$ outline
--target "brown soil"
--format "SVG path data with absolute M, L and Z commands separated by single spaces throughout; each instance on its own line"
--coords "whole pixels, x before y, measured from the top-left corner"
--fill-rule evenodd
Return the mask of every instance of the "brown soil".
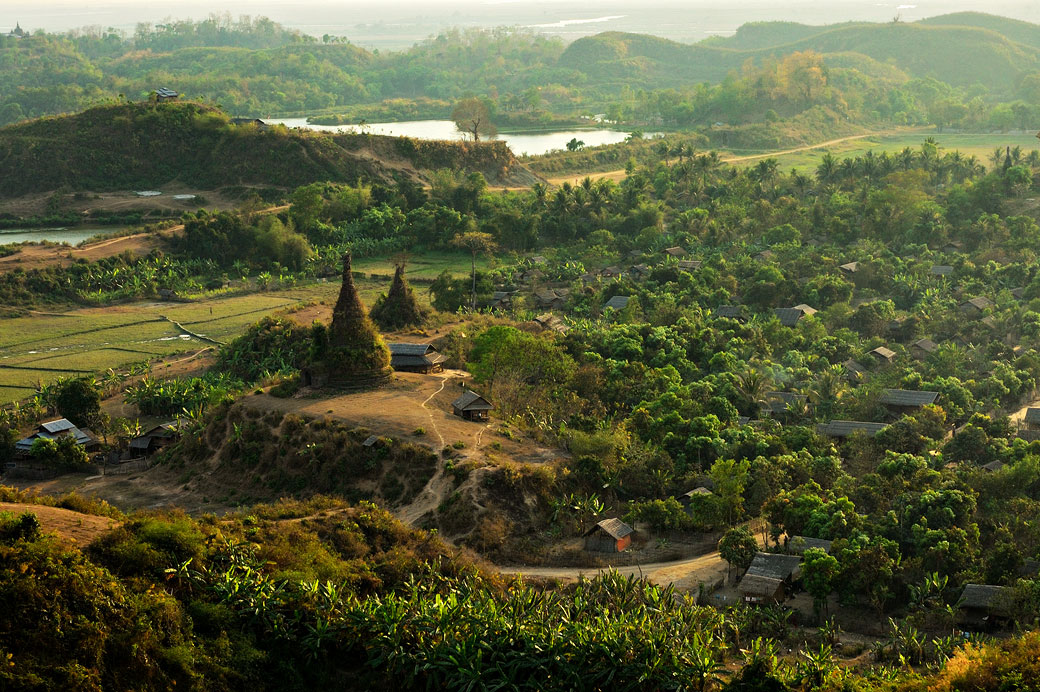
M 71 510 L 40 505 L 17 503 L 0 503 L 0 512 L 10 512 L 18 515 L 28 510 L 36 515 L 44 533 L 54 533 L 81 548 L 86 546 L 98 536 L 118 525 L 117 521 L 107 517 L 85 514 Z
M 228 197 L 217 192 L 192 189 L 182 185 L 173 184 L 156 188 L 162 195 L 151 197 L 140 197 L 133 191 L 104 192 L 100 193 L 84 191 L 71 195 L 62 195 L 61 211 L 83 214 L 94 212 L 108 213 L 141 211 L 146 212 L 155 211 L 178 216 L 185 211 L 192 211 L 200 206 L 214 210 L 226 210 L 241 205 L 242 201 L 239 197 Z M 47 215 L 55 192 L 44 192 L 0 200 L 0 214 L 6 213 L 21 218 Z M 193 194 L 198 197 L 193 200 L 174 200 L 174 195 Z

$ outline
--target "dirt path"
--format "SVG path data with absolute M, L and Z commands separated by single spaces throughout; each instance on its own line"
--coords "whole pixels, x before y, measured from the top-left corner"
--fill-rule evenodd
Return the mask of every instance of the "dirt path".
M 724 157 L 719 160 L 723 163 L 736 163 L 768 158 L 834 146 L 845 142 L 857 140 L 885 133 L 867 133 L 858 135 L 844 137 L 820 143 L 753 155 Z M 624 169 L 611 171 L 590 173 L 579 175 L 571 175 L 552 178 L 547 179 L 550 184 L 560 185 L 565 182 L 575 185 L 580 184 L 587 176 L 593 180 L 609 179 L 617 182 L 627 177 Z
M 0 503 L 0 512 L 10 512 L 17 515 L 27 511 L 37 514 L 43 533 L 55 533 L 79 547 L 85 547 L 98 536 L 119 524 L 116 520 L 107 517 L 85 514 L 71 510 L 41 505 L 18 503 Z
M 614 567 L 564 568 L 513 566 L 495 566 L 496 570 L 503 574 L 519 574 L 525 576 L 553 578 L 568 581 L 576 580 L 584 576 L 589 577 L 613 570 L 625 576 L 644 577 L 657 584 L 664 585 L 673 585 L 677 588 L 693 590 L 701 583 L 710 584 L 725 578 L 728 570 L 728 565 L 716 551 L 709 554 L 673 561 Z

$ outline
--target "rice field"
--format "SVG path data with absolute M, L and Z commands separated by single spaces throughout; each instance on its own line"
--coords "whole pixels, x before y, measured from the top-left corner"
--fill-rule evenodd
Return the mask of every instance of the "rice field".
M 26 317 L 0 319 L 0 405 L 30 397 L 38 386 L 63 377 L 98 373 L 139 363 L 196 351 L 214 344 L 184 333 L 174 322 L 195 334 L 222 342 L 231 341 L 264 316 L 308 303 L 335 302 L 340 286 L 339 280 L 310 282 L 293 287 L 244 295 L 215 295 L 189 303 L 145 301 L 102 308 L 90 308 L 60 313 L 36 313 Z M 470 272 L 469 256 L 455 253 L 433 253 L 408 260 L 408 276 L 414 279 L 433 279 L 445 268 L 457 275 L 466 275 Z M 389 285 L 388 278 L 366 278 L 355 281 L 363 300 L 369 306 Z M 354 263 L 355 271 L 387 277 L 393 273 L 390 258 L 367 258 Z M 416 292 L 422 302 L 430 300 L 427 291 L 421 289 Z M 478 261 L 478 267 L 488 266 L 487 259 Z

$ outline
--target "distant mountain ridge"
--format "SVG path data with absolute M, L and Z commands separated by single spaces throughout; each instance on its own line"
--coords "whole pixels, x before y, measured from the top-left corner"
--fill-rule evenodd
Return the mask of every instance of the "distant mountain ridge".
M 858 54 L 898 68 L 911 77 L 933 77 L 958 87 L 981 83 L 994 90 L 1010 89 L 1019 75 L 1040 69 L 1040 25 L 978 13 L 958 13 L 913 23 L 892 22 L 883 24 L 859 23 L 813 26 L 784 22 L 744 24 L 733 37 L 711 39 L 691 45 L 645 35 L 608 32 L 574 41 L 564 52 L 559 61 L 562 67 L 582 70 L 593 80 L 607 83 L 628 80 L 639 74 L 666 87 L 692 82 L 718 82 L 747 61 L 809 50 L 825 54 Z

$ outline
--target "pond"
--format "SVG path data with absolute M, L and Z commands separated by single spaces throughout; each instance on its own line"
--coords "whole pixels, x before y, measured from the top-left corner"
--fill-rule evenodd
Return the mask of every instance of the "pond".
M 505 142 L 516 156 L 544 154 L 554 150 L 563 150 L 571 139 L 577 138 L 588 146 L 595 146 L 622 142 L 629 136 L 627 132 L 607 129 L 573 129 L 575 130 L 511 134 L 507 133 L 499 134 L 497 139 Z M 398 122 L 368 123 L 366 130 L 372 134 L 439 140 L 461 139 L 463 135 L 457 130 L 454 122 L 446 120 L 422 120 Z M 338 131 L 358 128 L 354 126 L 326 126 L 309 124 L 306 118 L 267 119 L 269 123 L 322 131 Z
M 97 235 L 113 233 L 123 229 L 117 226 L 108 227 L 69 227 L 18 229 L 0 229 L 0 245 L 5 245 L 30 241 L 35 242 L 48 241 L 68 244 L 74 246 L 87 239 Z

